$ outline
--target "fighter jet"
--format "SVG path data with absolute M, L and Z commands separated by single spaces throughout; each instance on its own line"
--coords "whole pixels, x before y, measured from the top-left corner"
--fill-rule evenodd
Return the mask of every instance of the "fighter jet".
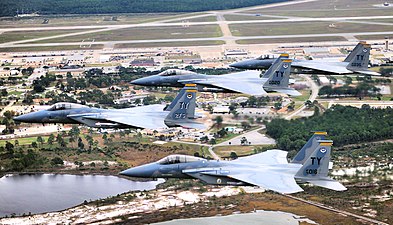
M 314 135 L 292 162 L 288 163 L 287 158 L 287 152 L 280 150 L 269 150 L 265 152 L 249 156 L 243 157 L 230 161 L 208 160 L 197 157 L 182 155 L 170 155 L 156 162 L 139 166 L 125 170 L 119 174 L 132 177 L 155 178 L 171 178 L 198 179 L 207 184 L 218 185 L 249 186 L 255 186 L 281 193 L 287 194 L 299 192 L 304 190 L 296 183 L 310 183 L 314 185 L 338 191 L 343 191 L 347 189 L 341 184 L 328 176 L 329 165 L 332 142 L 331 140 L 322 140 L 323 135 Z
M 295 73 L 306 74 L 332 74 L 337 75 L 354 74 L 376 75 L 377 76 L 381 74 L 373 71 L 368 70 L 369 58 L 371 47 L 372 46 L 363 42 L 359 42 L 353 50 L 346 58 L 343 62 L 331 62 L 319 60 L 300 60 L 294 59 L 292 64 L 292 68 L 293 68 L 291 72 Z M 259 57 L 259 58 L 237 62 L 230 65 L 232 67 L 243 69 L 266 69 L 274 62 L 274 58 Z
M 161 72 L 160 74 L 138 79 L 131 82 L 133 84 L 147 86 L 161 86 L 182 87 L 188 83 L 196 83 L 199 91 L 218 92 L 228 92 L 241 93 L 258 96 L 262 96 L 267 94 L 267 92 L 278 92 L 296 96 L 301 95 L 298 91 L 288 87 L 289 77 L 291 64 L 292 60 L 288 59 L 283 56 L 276 60 L 270 67 L 261 79 L 259 71 L 247 71 L 223 75 L 206 75 L 184 70 L 172 69 Z
M 121 128 L 154 129 L 179 126 L 187 128 L 204 129 L 204 125 L 193 121 L 198 117 L 195 115 L 196 99 L 196 95 L 197 89 L 195 84 L 187 84 L 180 92 L 171 104 L 164 110 L 164 106 L 159 104 L 123 109 L 106 109 L 94 108 L 79 104 L 62 102 L 54 104 L 48 109 L 21 115 L 14 118 L 15 121 L 30 123 L 44 123 L 81 124 L 95 128 Z

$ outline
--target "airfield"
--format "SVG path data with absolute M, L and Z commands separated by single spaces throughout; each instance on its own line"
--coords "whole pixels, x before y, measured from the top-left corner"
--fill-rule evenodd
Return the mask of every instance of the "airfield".
M 312 55 L 317 59 L 344 59 L 347 53 L 361 40 L 372 44 L 372 64 L 382 64 L 382 59 L 393 59 L 393 2 L 385 7 L 380 0 L 296 0 L 287 2 L 228 10 L 184 13 L 41 16 L 36 17 L 0 18 L 0 63 L 5 65 L 41 67 L 45 64 L 50 64 L 50 69 L 36 71 L 25 81 L 28 85 L 47 71 L 77 77 L 89 68 L 101 68 L 109 73 L 115 71 L 116 66 L 145 66 L 149 59 L 155 60 L 145 68 L 153 71 L 168 66 L 204 68 L 227 68 L 230 63 L 260 56 L 289 52 L 292 57 L 304 59 Z M 186 218 L 225 216 L 248 212 L 255 221 L 258 210 L 287 212 L 291 214 L 279 219 L 283 224 L 289 221 L 293 224 L 388 224 L 393 221 L 390 212 L 392 195 L 391 184 L 385 184 L 378 187 L 387 194 L 381 195 L 367 188 L 368 197 L 360 195 L 364 190 L 361 185 L 368 185 L 365 177 L 362 183 L 351 186 L 351 191 L 341 198 L 339 194 L 313 192 L 308 186 L 307 193 L 292 196 L 280 195 L 251 188 L 221 187 L 203 187 L 192 180 L 177 184 L 168 184 L 154 191 L 125 193 L 108 199 L 92 200 L 59 212 L 42 213 L 31 216 L 11 218 L 0 218 L 0 224 L 47 224 L 61 221 L 72 224 L 85 223 L 107 224 L 127 221 L 135 224 L 156 223 L 169 220 L 181 224 Z M 85 169 L 75 174 L 97 173 L 116 174 L 123 164 L 135 165 L 152 161 L 180 150 L 190 155 L 197 152 L 217 160 L 228 159 L 234 150 L 241 157 L 275 145 L 276 141 L 265 134 L 265 126 L 259 124 L 239 134 L 231 133 L 227 138 L 217 138 L 217 143 L 203 143 L 198 140 L 204 136 L 211 138 L 216 129 L 185 134 L 187 130 L 167 131 L 142 131 L 143 138 L 126 136 L 128 144 L 138 146 L 111 156 L 108 149 L 97 153 L 98 159 L 83 153 L 81 159 Z M 335 104 L 348 105 L 360 108 L 364 103 L 376 108 L 393 107 L 393 84 L 380 85 L 383 92 L 381 100 L 349 98 L 318 98 L 320 87 L 309 75 L 295 75 L 295 81 L 301 84 L 301 96 L 291 98 L 281 95 L 283 108 L 275 111 L 273 102 L 262 108 L 239 108 L 239 115 L 249 120 L 278 118 L 293 119 L 312 116 L 314 111 L 306 106 L 305 102 L 317 100 L 321 109 L 328 109 Z M 385 177 L 391 176 L 391 161 L 380 155 L 362 155 L 366 160 L 359 164 L 359 171 L 347 162 L 345 157 L 339 156 L 334 175 L 354 180 L 364 176 L 369 179 L 370 174 L 385 173 Z M 47 142 L 49 135 L 71 130 L 71 126 L 33 124 L 16 130 L 15 134 L 1 135 L 0 146 L 5 146 L 7 140 L 13 142 L 18 138 L 20 145 L 29 144 L 42 135 Z M 217 102 L 220 106 L 235 102 L 237 95 L 203 93 L 198 100 L 202 103 Z M 35 108 L 26 107 L 15 101 L 10 101 L 8 105 L 2 106 L 0 114 L 10 110 L 22 113 L 44 108 L 34 101 Z M 201 110 L 206 123 L 213 126 L 213 118 L 219 114 L 227 124 L 239 124 L 232 115 L 219 112 L 210 114 Z M 74 163 L 75 155 L 65 159 L 64 171 L 56 169 L 56 173 L 65 173 L 81 168 Z M 31 89 L 21 84 L 7 88 L 14 97 L 21 97 Z M 55 66 L 65 62 L 74 65 L 83 64 L 86 68 L 60 70 Z M 151 94 L 165 96 L 165 92 L 130 89 L 142 97 Z M 108 131 L 117 148 L 125 137 L 114 131 Z M 105 145 L 98 132 L 92 135 L 99 145 Z M 102 162 L 110 162 L 109 171 L 103 171 Z M 320 81 L 324 84 L 331 84 L 327 77 L 319 76 Z M 9 71 L 0 70 L 0 77 L 7 79 Z M 288 106 L 293 101 L 296 108 L 292 111 L 288 110 Z M 246 145 L 240 144 L 243 137 L 252 144 Z M 170 136 L 170 141 L 157 139 L 161 136 Z M 153 145 L 154 149 L 145 150 L 147 145 Z M 336 76 L 339 85 L 343 77 Z M 92 161 L 98 166 L 90 169 Z M 48 91 L 54 91 L 56 87 L 49 87 Z M 355 80 L 358 75 L 348 76 Z M 113 160 L 114 155 L 122 160 Z M 367 148 L 377 142 L 362 147 Z

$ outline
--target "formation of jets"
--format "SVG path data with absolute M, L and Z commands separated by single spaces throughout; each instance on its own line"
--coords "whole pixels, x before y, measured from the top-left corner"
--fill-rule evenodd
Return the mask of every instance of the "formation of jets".
M 14 117 L 15 121 L 30 123 L 49 123 L 80 124 L 95 128 L 119 128 L 154 129 L 172 127 L 181 127 L 197 129 L 206 129 L 203 124 L 196 122 L 197 116 L 195 112 L 197 91 L 218 92 L 230 92 L 261 96 L 265 95 L 269 92 L 278 92 L 293 96 L 301 95 L 298 91 L 288 86 L 290 73 L 339 74 L 357 73 L 371 75 L 380 75 L 367 69 L 371 46 L 361 41 L 343 62 L 323 62 L 315 60 L 293 60 L 288 58 L 288 54 L 282 54 L 277 58 L 260 58 L 239 62 L 229 66 L 244 69 L 253 69 L 245 71 L 223 75 L 206 75 L 184 70 L 170 69 L 159 74 L 134 80 L 131 84 L 147 86 L 166 86 L 182 88 L 172 103 L 166 107 L 159 104 L 123 109 L 106 109 L 94 108 L 79 104 L 63 102 L 54 104 L 49 109 Z M 202 158 L 183 155 L 170 155 L 156 162 L 131 168 L 120 173 L 125 176 L 151 178 L 189 178 L 198 179 L 208 184 L 223 185 L 251 185 L 282 193 L 295 193 L 303 190 L 297 183 L 307 183 L 338 191 L 347 190 L 343 185 L 327 176 L 329 170 L 332 141 L 325 140 L 326 132 L 316 132 L 298 153 L 292 161 L 288 163 L 286 151 L 276 149 L 230 161 L 207 160 Z M 268 69 L 262 76 L 258 69 Z
M 294 59 L 292 65 L 293 68 L 292 73 L 309 74 L 330 74 L 334 75 L 357 74 L 373 75 L 377 76 L 381 74 L 377 73 L 368 69 L 370 51 L 372 46 L 364 42 L 359 42 L 356 46 L 346 58 L 343 62 L 338 61 L 336 62 L 331 62 L 319 60 L 304 60 Z M 262 69 L 267 69 L 274 63 L 275 59 L 268 57 L 259 57 L 259 58 L 237 62 L 230 65 L 232 67 L 242 69 L 251 69 L 255 70 Z

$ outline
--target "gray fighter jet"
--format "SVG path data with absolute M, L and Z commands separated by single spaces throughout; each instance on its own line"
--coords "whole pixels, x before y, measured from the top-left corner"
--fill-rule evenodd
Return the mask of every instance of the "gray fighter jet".
M 357 74 L 376 75 L 376 76 L 381 75 L 376 72 L 368 70 L 369 58 L 371 47 L 372 46 L 363 42 L 359 42 L 353 50 L 346 58 L 343 62 L 331 62 L 319 60 L 300 60 L 294 59 L 292 63 L 292 71 L 290 71 L 294 73 L 307 74 L 334 74 L 338 75 L 351 74 Z M 259 58 L 237 62 L 230 65 L 232 67 L 243 69 L 267 69 L 274 62 L 275 58 L 265 57 L 259 57 Z
M 72 103 L 67 103 L 63 102 L 54 104 L 48 109 L 21 115 L 14 118 L 15 121 L 30 123 L 51 123 L 74 124 L 81 124 L 95 128 L 142 128 L 154 129 L 179 126 L 187 128 L 204 129 L 204 125 L 194 121 L 197 117 L 195 116 L 196 98 L 197 89 L 195 84 L 187 84 L 180 92 L 171 104 L 164 110 L 164 106 L 159 104 L 123 109 L 105 109 L 93 108 L 83 105 Z
M 310 183 L 314 185 L 338 191 L 343 191 L 347 189 L 341 184 L 328 176 L 332 140 L 323 140 L 325 135 L 321 134 L 314 134 L 313 136 L 301 150 L 292 162 L 288 163 L 287 158 L 287 152 L 280 150 L 269 150 L 265 152 L 228 161 L 208 160 L 196 157 L 183 155 L 170 155 L 156 162 L 128 169 L 119 174 L 132 177 L 155 178 L 181 178 L 198 179 L 207 184 L 220 185 L 249 186 L 258 186 L 262 188 L 286 194 L 299 192 L 304 190 L 296 183 Z
M 262 96 L 267 94 L 267 92 L 279 92 L 295 96 L 302 95 L 297 91 L 288 87 L 289 77 L 291 65 L 291 61 L 285 57 L 279 57 L 268 70 L 261 79 L 259 71 L 247 71 L 223 75 L 208 75 L 195 73 L 190 71 L 173 69 L 167 70 L 159 74 L 135 80 L 131 82 L 133 84 L 147 86 L 161 86 L 182 87 L 187 83 L 196 83 L 199 91 L 218 92 L 226 92 L 243 93 L 251 95 Z

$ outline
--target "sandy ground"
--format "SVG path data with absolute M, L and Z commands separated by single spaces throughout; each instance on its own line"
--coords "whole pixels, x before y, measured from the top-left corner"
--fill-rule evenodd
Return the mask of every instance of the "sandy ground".
M 202 193 L 194 191 L 182 191 L 178 192 L 174 191 L 160 190 L 153 191 L 146 194 L 139 192 L 136 193 L 136 198 L 132 201 L 126 202 L 119 201 L 113 204 L 98 207 L 92 204 L 79 206 L 61 212 L 45 213 L 26 217 L 10 218 L 6 218 L 0 219 L 0 224 L 72 224 L 89 223 L 106 224 L 116 222 L 112 218 L 133 213 L 142 212 L 150 212 L 174 206 L 181 206 L 187 204 L 192 204 L 201 201 L 203 201 L 212 196 L 221 197 L 225 196 L 236 195 L 240 193 L 240 189 L 233 187 L 224 187 L 220 188 L 214 188 Z

